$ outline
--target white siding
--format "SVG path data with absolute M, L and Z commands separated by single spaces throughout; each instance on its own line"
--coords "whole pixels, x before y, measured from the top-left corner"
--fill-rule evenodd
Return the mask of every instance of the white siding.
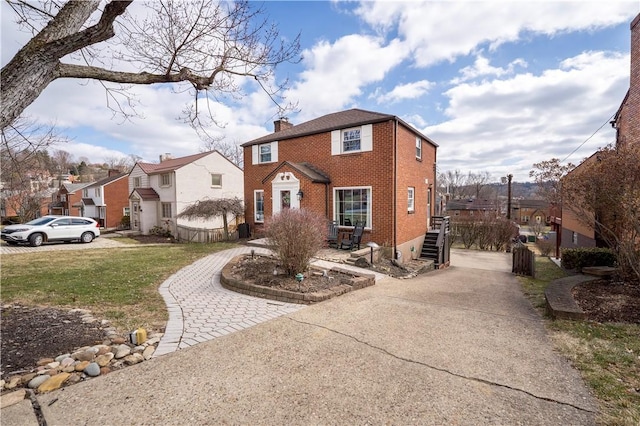
M 130 173 L 128 179 L 129 193 L 130 195 L 134 188 L 134 177 L 140 177 L 141 183 L 140 187 L 145 188 L 150 187 L 149 176 L 141 169 L 139 165 L 136 164 Z

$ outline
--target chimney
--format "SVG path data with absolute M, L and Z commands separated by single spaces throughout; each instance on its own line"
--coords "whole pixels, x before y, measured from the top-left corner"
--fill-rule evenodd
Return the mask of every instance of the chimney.
M 165 162 L 163 161 L 169 160 L 173 158 L 171 154 L 169 153 L 164 153 L 166 154 L 161 154 L 159 157 L 160 163 Z
M 118 169 L 109 169 L 108 172 L 108 177 L 115 176 L 121 173 Z
M 294 125 L 288 122 L 287 118 L 283 117 L 278 120 L 274 121 L 274 132 L 279 132 L 290 128 Z

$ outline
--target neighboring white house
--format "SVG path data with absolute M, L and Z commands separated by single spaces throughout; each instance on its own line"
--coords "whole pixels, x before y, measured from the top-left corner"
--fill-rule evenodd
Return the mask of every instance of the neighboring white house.
M 206 221 L 202 220 L 192 221 L 184 219 L 177 219 L 177 215 L 195 202 L 209 199 L 236 198 L 242 199 L 244 195 L 244 179 L 242 170 L 217 151 L 210 151 L 179 158 L 173 158 L 168 154 L 161 155 L 159 164 L 137 162 L 129 175 L 129 198 L 131 217 L 131 229 L 147 235 L 152 227 L 158 226 L 168 230 L 175 236 L 177 225 L 195 228 L 215 229 L 223 226 L 222 216 Z

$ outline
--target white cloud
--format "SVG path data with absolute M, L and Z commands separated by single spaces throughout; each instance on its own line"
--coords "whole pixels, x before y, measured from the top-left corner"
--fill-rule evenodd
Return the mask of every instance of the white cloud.
M 376 100 L 378 104 L 387 103 L 395 103 L 403 100 L 416 99 L 428 93 L 429 89 L 433 87 L 435 84 L 427 80 L 421 80 L 419 81 L 397 85 L 389 92 L 376 95 L 377 94 L 372 95 Z
M 452 61 L 459 56 L 472 53 L 479 45 L 486 44 L 492 49 L 506 42 L 518 41 L 525 33 L 543 34 L 549 36 L 572 31 L 589 31 L 631 21 L 638 12 L 637 1 L 614 1 L 604 4 L 600 2 L 530 1 L 523 2 L 509 1 L 470 1 L 444 2 L 420 1 L 410 2 L 362 1 L 355 13 L 364 21 L 386 34 L 396 29 L 401 39 L 413 53 L 413 60 L 417 66 L 424 67 L 443 61 Z
M 353 102 L 356 97 L 362 94 L 365 85 L 382 80 L 392 68 L 399 64 L 405 55 L 401 45 L 396 40 L 385 45 L 383 38 L 354 34 L 342 37 L 333 43 L 322 41 L 303 52 L 305 70 L 300 74 L 300 78 L 286 94 L 287 98 L 293 101 L 299 101 L 302 110 L 297 119 L 302 121 L 317 117 L 323 114 L 341 109 Z
M 628 73 L 620 71 L 628 69 L 629 56 L 602 52 L 588 52 L 561 62 L 557 69 L 549 69 L 539 75 L 521 74 L 508 79 L 496 79 L 479 83 L 464 83 L 449 89 L 445 94 L 450 102 L 445 112 L 450 119 L 422 130 L 440 144 L 438 159 L 440 169 L 485 170 L 497 176 L 513 173 L 519 181 L 528 180 L 527 174 L 534 162 L 555 157 L 562 159 L 582 143 L 617 110 L 628 87 Z M 567 161 L 577 162 L 597 149 L 613 141 L 616 135 L 607 125 Z
M 462 76 L 454 78 L 451 82 L 451 84 L 459 84 L 463 82 L 485 76 L 493 76 L 500 77 L 506 75 L 512 75 L 516 66 L 527 68 L 527 62 L 520 58 L 513 61 L 508 64 L 507 68 L 497 67 L 491 66 L 489 59 L 482 55 L 478 55 L 473 65 L 462 68 L 459 72 Z

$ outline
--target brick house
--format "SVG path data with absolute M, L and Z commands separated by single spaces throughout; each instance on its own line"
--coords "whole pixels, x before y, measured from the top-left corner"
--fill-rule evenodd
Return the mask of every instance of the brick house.
M 129 216 L 128 187 L 128 174 L 119 172 L 118 170 L 109 170 L 108 176 L 84 187 L 82 190 L 81 211 L 83 216 L 92 218 L 98 222 L 101 227 L 108 229 L 116 229 L 121 223 L 123 216 Z
M 93 183 L 73 183 L 69 181 L 66 181 L 61 183 L 57 191 L 53 194 L 51 203 L 49 206 L 49 213 L 55 215 L 82 216 L 82 189 Z
M 445 209 L 446 213 L 454 217 L 466 218 L 473 217 L 483 217 L 489 214 L 493 214 L 494 217 L 499 215 L 499 208 L 497 200 L 464 199 L 466 200 L 450 200 L 446 205 Z
M 512 219 L 517 223 L 523 225 L 532 225 L 537 224 L 546 225 L 550 223 L 549 204 L 546 200 L 532 199 L 523 199 L 521 200 L 514 200 L 512 204 Z
M 640 145 L 640 13 L 630 23 L 631 39 L 630 70 L 630 86 L 624 98 L 611 123 L 612 127 L 616 129 L 616 146 L 627 144 Z M 607 245 L 597 232 L 594 226 L 588 226 L 563 202 L 560 221 L 556 218 L 556 222 L 561 224 L 561 236 L 559 245 L 563 248 L 588 247 L 602 247 Z M 584 167 L 597 160 L 597 152 L 585 160 L 567 175 L 578 172 Z
M 256 236 L 263 232 L 265 220 L 285 208 L 303 208 L 312 210 L 331 220 L 337 221 L 342 229 L 350 229 L 357 219 L 366 222 L 362 243 L 373 241 L 391 251 L 398 260 L 410 259 L 412 254 L 420 251 L 434 211 L 434 187 L 437 144 L 396 116 L 357 109 L 329 114 L 297 125 L 281 120 L 276 121 L 274 133 L 244 143 L 244 173 L 245 219 Z

